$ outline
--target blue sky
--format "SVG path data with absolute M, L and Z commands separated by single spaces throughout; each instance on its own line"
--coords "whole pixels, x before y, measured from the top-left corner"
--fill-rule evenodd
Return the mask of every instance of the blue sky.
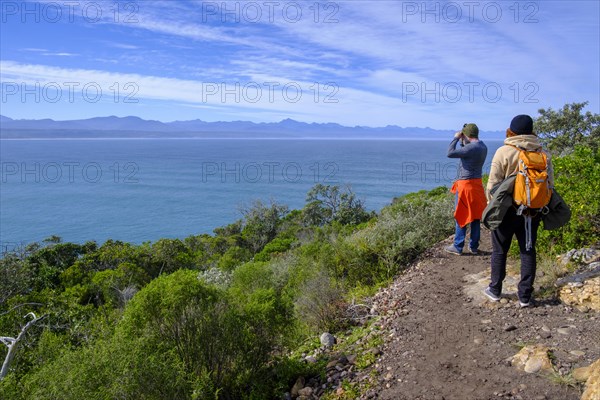
M 600 1 L 343 1 L 337 2 L 293 1 L 99 1 L 57 1 L 29 2 L 1 0 L 0 70 L 2 85 L 1 114 L 13 118 L 77 119 L 109 115 L 132 116 L 163 121 L 198 119 L 209 121 L 249 120 L 256 122 L 271 122 L 289 118 L 307 122 L 334 122 L 346 125 L 384 126 L 393 125 L 450 129 L 474 121 L 484 130 L 504 130 L 515 114 L 528 113 L 535 116 L 539 108 L 558 108 L 569 102 L 589 101 L 588 111 L 600 113 Z

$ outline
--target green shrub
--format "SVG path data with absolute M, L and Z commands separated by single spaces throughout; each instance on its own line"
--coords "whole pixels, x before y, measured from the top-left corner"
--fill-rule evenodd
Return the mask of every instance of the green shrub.
M 287 206 L 276 203 L 272 201 L 268 205 L 260 201 L 255 201 L 252 205 L 242 210 L 244 217 L 242 235 L 243 240 L 247 246 L 253 253 L 257 253 L 268 243 L 276 237 L 283 219 L 289 211 Z
M 555 179 L 555 187 L 557 191 L 571 208 L 572 216 L 570 222 L 565 226 L 555 231 L 544 231 L 540 230 L 537 249 L 554 253 L 564 252 L 574 248 L 580 248 L 600 241 L 600 181 L 600 152 L 584 146 L 578 146 L 571 154 L 553 159 Z
M 245 262 L 249 260 L 251 256 L 251 252 L 249 250 L 236 245 L 228 248 L 220 258 L 218 259 L 217 263 L 217 267 L 225 271 L 233 271 L 236 267 Z
M 26 264 L 26 263 L 15 254 L 8 254 L 0 259 L 0 309 L 4 308 L 5 304 L 10 298 L 27 293 L 30 289 L 31 283 L 34 278 L 34 273 Z
M 290 238 L 276 238 L 268 243 L 259 253 L 254 256 L 254 260 L 259 261 L 268 261 L 273 254 L 283 253 L 291 248 L 292 244 L 296 239 Z
M 344 295 L 345 291 L 342 285 L 330 277 L 326 271 L 321 270 L 315 276 L 308 279 L 301 286 L 296 297 L 295 304 L 296 312 L 302 323 L 306 324 L 315 332 L 334 332 L 340 330 L 348 324 L 345 318 L 345 308 Z
M 157 349 L 145 343 L 144 337 L 128 339 L 121 337 L 115 337 L 108 340 L 101 340 L 90 346 L 86 346 L 72 351 L 66 351 L 51 363 L 41 365 L 39 369 L 25 378 L 22 383 L 22 399 L 63 399 L 68 400 L 91 399 L 111 399 L 115 398 L 132 399 L 142 399 L 186 398 L 190 389 L 185 379 L 184 371 L 173 349 L 161 347 Z
M 453 200 L 447 188 L 438 188 L 429 192 L 423 191 L 405 196 L 394 200 L 393 204 L 383 209 L 380 217 L 372 224 L 348 237 L 336 247 L 338 258 L 338 274 L 348 279 L 350 285 L 365 284 L 371 285 L 393 277 L 401 268 L 409 263 L 428 247 L 451 234 L 454 228 L 453 212 L 454 208 Z

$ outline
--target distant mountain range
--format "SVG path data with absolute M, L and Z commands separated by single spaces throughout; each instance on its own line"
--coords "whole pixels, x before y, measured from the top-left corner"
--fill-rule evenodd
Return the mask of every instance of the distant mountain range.
M 29 138 L 259 138 L 341 138 L 366 139 L 417 138 L 436 139 L 449 138 L 454 131 L 412 127 L 401 127 L 393 125 L 378 128 L 358 126 L 353 127 L 343 126 L 336 123 L 306 123 L 288 119 L 273 123 L 257 123 L 246 121 L 218 122 L 208 122 L 200 120 L 180 121 L 165 123 L 153 120 L 145 120 L 134 116 L 122 117 L 110 116 L 78 120 L 56 121 L 51 119 L 31 120 L 17 120 L 0 115 L 0 138 L 6 139 Z M 479 134 L 484 139 L 503 139 L 503 132 L 493 131 Z

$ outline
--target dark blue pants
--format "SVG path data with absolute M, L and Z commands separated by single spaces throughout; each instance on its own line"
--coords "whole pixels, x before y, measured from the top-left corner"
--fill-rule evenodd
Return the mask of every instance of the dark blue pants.
M 532 294 L 536 271 L 536 254 L 535 247 L 537 236 L 537 232 L 540 222 L 540 217 L 533 217 L 531 229 L 532 243 L 533 245 L 530 251 L 526 251 L 525 221 L 524 217 L 516 215 L 516 211 L 512 206 L 507 212 L 502 222 L 498 228 L 491 233 L 492 241 L 491 272 L 491 280 L 490 289 L 493 294 L 500 296 L 502 289 L 502 284 L 506 274 L 506 265 L 507 255 L 511 245 L 513 235 L 516 236 L 520 249 L 521 269 L 521 279 L 518 285 L 518 296 L 521 302 L 528 302 Z

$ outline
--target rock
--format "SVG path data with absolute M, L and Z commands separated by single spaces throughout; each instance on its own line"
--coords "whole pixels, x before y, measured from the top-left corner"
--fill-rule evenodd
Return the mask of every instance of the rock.
M 487 308 L 497 308 L 497 303 L 491 303 L 483 293 L 484 289 L 490 284 L 490 273 L 489 268 L 476 274 L 470 274 L 463 277 L 463 281 L 467 283 L 463 287 L 463 294 L 475 304 L 482 305 Z M 518 283 L 521 277 L 516 275 L 510 270 L 508 270 L 503 285 L 503 292 L 507 294 L 516 293 Z M 508 299 L 502 299 L 504 303 L 508 303 Z
M 474 341 L 475 344 L 480 345 L 484 343 L 482 342 L 484 342 L 482 338 L 475 338 Z
M 600 398 L 600 359 L 599 359 L 589 366 L 589 376 L 586 382 L 585 386 L 585 390 L 582 395 L 581 400 L 596 400 Z
M 294 398 L 298 397 L 300 389 L 302 389 L 304 387 L 305 383 L 305 378 L 301 376 L 297 380 L 290 391 L 292 398 Z
M 369 352 L 376 356 L 378 356 L 382 354 L 382 350 L 380 348 L 376 347 L 369 349 Z
M 327 348 L 331 348 L 335 344 L 336 340 L 334 336 L 332 334 L 325 332 L 327 333 L 323 333 L 320 337 L 320 341 L 321 345 Z
M 584 305 L 574 307 L 580 312 L 583 313 L 588 313 L 590 310 L 590 308 Z
M 600 311 L 600 277 L 595 277 L 584 282 L 580 282 L 582 286 L 571 286 L 571 285 L 562 287 L 559 292 L 559 298 L 563 303 L 575 307 L 582 312 L 588 312 L 591 310 Z
M 583 248 L 581 249 L 575 249 L 571 250 L 564 255 L 558 258 L 560 262 L 563 266 L 569 263 L 592 264 L 600 260 L 600 249 L 588 248 Z
M 329 370 L 335 368 L 339 361 L 337 358 L 333 358 L 335 359 L 330 360 L 326 366 L 326 369 Z
M 578 357 L 583 357 L 585 354 L 585 352 L 577 350 L 573 350 L 575 351 L 570 351 L 570 354 L 575 356 Z
M 577 368 L 572 372 L 572 376 L 576 381 L 581 382 L 586 382 L 590 376 L 592 371 L 589 365 L 588 367 L 583 367 Z
M 552 337 L 551 333 L 549 332 L 541 332 L 540 335 L 541 338 L 548 339 Z
M 543 364 L 543 359 L 539 357 L 533 357 L 529 359 L 528 359 L 523 369 L 526 373 L 535 373 L 539 372 L 542 368 Z
M 509 332 L 516 330 L 518 328 L 514 325 L 507 325 L 506 327 L 505 325 L 504 331 Z
M 543 370 L 549 372 L 555 370 L 549 357 L 550 350 L 548 347 L 541 345 L 534 345 L 532 346 L 527 346 L 521 349 L 511 360 L 511 364 L 518 369 L 528 373 L 535 373 Z
M 559 334 L 567 336 L 572 334 L 572 332 L 570 328 L 568 327 L 560 327 L 562 328 L 558 328 L 557 331 Z
M 307 356 L 306 358 L 305 356 L 305 361 L 309 363 L 309 364 L 313 364 L 317 362 L 317 361 L 316 357 L 312 356 Z
M 313 388 L 311 387 L 307 387 L 300 389 L 298 392 L 299 396 L 307 397 L 307 398 L 311 396 L 313 393 Z

